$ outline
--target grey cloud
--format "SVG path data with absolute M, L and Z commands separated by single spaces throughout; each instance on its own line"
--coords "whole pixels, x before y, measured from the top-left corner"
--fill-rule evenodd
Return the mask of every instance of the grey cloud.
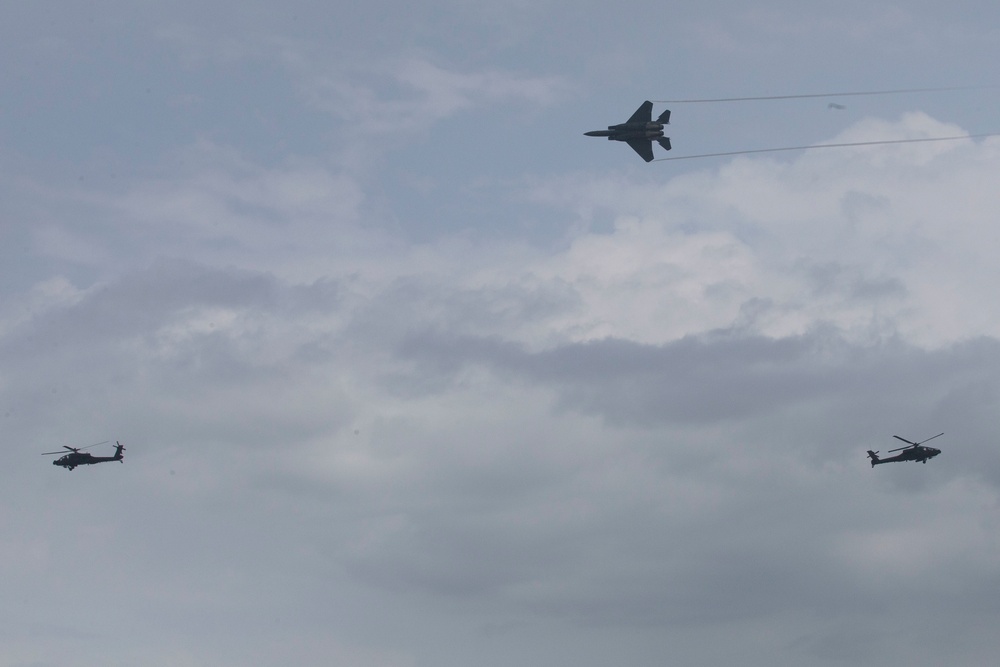
M 491 338 L 425 332 L 407 337 L 398 348 L 399 357 L 416 365 L 410 370 L 428 382 L 437 377 L 436 391 L 445 391 L 461 369 L 474 365 L 515 381 L 550 387 L 558 405 L 623 426 L 647 427 L 761 422 L 783 433 L 779 447 L 818 453 L 822 461 L 854 443 L 877 449 L 890 443 L 882 439 L 909 428 L 915 437 L 943 430 L 951 433 L 963 455 L 984 457 L 977 469 L 1000 486 L 1000 461 L 990 447 L 991 413 L 997 408 L 1000 343 L 990 338 L 975 339 L 940 350 L 921 350 L 894 339 L 871 345 L 846 342 L 835 331 L 819 329 L 803 336 L 776 339 L 731 332 L 689 337 L 659 346 L 614 339 L 558 345 L 533 353 L 516 344 Z M 800 424 L 797 412 L 825 412 L 830 423 Z
M 822 335 L 783 339 L 719 335 L 715 337 L 692 336 L 666 345 L 645 345 L 617 338 L 561 345 L 533 354 L 516 345 L 487 338 L 457 337 L 427 333 L 410 337 L 399 346 L 402 357 L 431 363 L 437 372 L 450 373 L 468 363 L 481 363 L 502 373 L 507 372 L 559 387 L 566 403 L 619 422 L 655 423 L 664 421 L 701 422 L 745 416 L 776 405 L 814 398 L 835 385 L 842 371 L 834 361 L 815 354 L 832 341 Z
M 579 294 L 571 285 L 559 280 L 546 281 L 529 276 L 523 276 L 496 284 L 486 282 L 481 286 L 457 287 L 444 279 L 419 275 L 398 279 L 358 309 L 348 333 L 361 340 L 377 341 L 388 349 L 414 331 L 435 327 L 455 333 L 481 336 L 493 331 L 502 330 L 514 336 L 533 327 L 542 327 L 554 317 L 578 310 L 582 305 Z
M 338 293 L 335 283 L 320 281 L 308 286 L 285 288 L 273 276 L 239 269 L 216 269 L 184 260 L 160 259 L 147 269 L 127 274 L 112 283 L 92 288 L 77 303 L 42 313 L 31 319 L 8 337 L 5 347 L 12 352 L 21 353 L 24 345 L 57 345 L 61 341 L 78 344 L 150 334 L 176 317 L 191 313 L 193 309 L 218 307 L 245 310 L 259 308 L 266 312 L 276 311 L 289 313 L 331 308 L 337 303 Z
M 26 426 L 43 412 L 60 408 L 65 416 L 48 424 L 53 439 L 64 439 L 74 423 L 100 416 L 102 422 L 116 421 L 134 434 L 172 433 L 187 438 L 201 431 L 201 438 L 251 442 L 273 442 L 289 435 L 321 431 L 343 417 L 344 397 L 332 389 L 334 378 L 312 378 L 314 398 L 296 401 L 292 389 L 301 386 L 301 370 L 310 368 L 326 346 L 327 333 L 297 330 L 291 322 L 306 315 L 325 316 L 336 311 L 340 298 L 336 283 L 320 281 L 309 285 L 288 285 L 266 274 L 230 269 L 216 269 L 181 260 L 162 260 L 147 269 L 82 293 L 75 302 L 53 306 L 27 319 L 0 338 L 0 359 L 3 363 L 9 426 Z M 326 413 L 312 410 L 325 398 L 331 402 Z
M 899 299 L 905 297 L 908 293 L 905 286 L 899 279 L 892 277 L 868 277 L 860 267 L 847 265 L 836 262 L 824 262 L 826 263 L 804 264 L 803 268 L 814 287 L 815 295 L 821 296 L 843 291 L 852 302 L 878 301 L 884 299 Z

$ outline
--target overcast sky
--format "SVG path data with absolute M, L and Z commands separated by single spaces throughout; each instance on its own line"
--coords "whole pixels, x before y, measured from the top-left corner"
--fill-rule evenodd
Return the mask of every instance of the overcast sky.
M 656 665 L 985 665 L 1000 655 L 1000 261 L 1000 139 L 982 138 L 645 163 L 625 145 L 582 135 L 628 118 L 641 101 L 928 88 L 961 90 L 735 103 L 653 105 L 672 112 L 670 156 L 806 145 L 1000 133 L 996 2 L 608 2 L 544 0 L 389 2 L 96 0 L 90 2 L 6 2 L 0 37 L 0 401 L 4 449 L 0 488 L 0 667 L 221 666 L 462 667 Z M 126 461 L 63 471 L 41 452 L 118 439 Z M 870 468 L 865 453 L 942 433 L 938 459 Z

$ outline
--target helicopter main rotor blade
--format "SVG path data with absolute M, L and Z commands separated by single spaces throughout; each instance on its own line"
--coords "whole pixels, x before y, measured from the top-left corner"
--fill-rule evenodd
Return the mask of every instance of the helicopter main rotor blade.
M 918 443 L 913 442 L 901 437 L 897 435 L 893 435 L 892 437 L 907 443 L 912 446 L 914 446 L 918 444 Z
M 76 453 L 80 451 L 80 448 L 75 448 L 67 446 L 63 446 L 65 450 L 69 450 L 71 452 Z M 58 451 L 54 452 L 43 453 L 43 455 L 54 454 L 65 454 L 65 451 Z
M 944 434 L 943 432 L 939 434 L 918 443 L 916 444 L 922 444 L 929 441 L 941 436 L 941 435 L 945 435 Z
M 106 444 L 111 441 L 101 441 L 103 442 L 95 443 L 95 444 L 80 448 L 81 449 L 88 449 L 92 447 L 104 444 Z M 68 448 L 71 449 L 73 448 Z
M 914 444 L 907 447 L 898 448 L 889 450 L 887 450 L 887 454 L 888 453 L 909 449 L 911 449 L 918 446 L 919 445 Z
M 78 452 L 83 449 L 89 449 L 89 448 L 110 442 L 111 441 L 103 441 L 95 444 L 80 448 L 76 448 L 68 446 L 63 446 L 64 449 L 74 453 Z M 42 453 L 42 455 L 63 454 L 67 452 L 61 451 L 52 452 Z

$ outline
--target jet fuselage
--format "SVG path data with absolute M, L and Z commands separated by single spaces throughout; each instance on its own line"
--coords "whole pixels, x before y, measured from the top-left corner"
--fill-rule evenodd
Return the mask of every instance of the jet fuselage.
M 585 136 L 601 136 L 606 137 L 610 140 L 621 141 L 627 141 L 639 139 L 657 139 L 664 136 L 664 125 L 657 122 L 648 122 L 644 123 L 626 123 L 610 126 L 605 130 L 585 132 Z

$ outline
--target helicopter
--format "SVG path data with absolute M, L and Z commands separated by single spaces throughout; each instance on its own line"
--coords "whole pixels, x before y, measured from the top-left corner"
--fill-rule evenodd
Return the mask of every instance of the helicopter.
M 53 465 L 64 467 L 71 471 L 79 465 L 87 465 L 112 461 L 123 461 L 123 452 L 125 449 L 117 440 L 115 454 L 109 457 L 100 457 L 94 456 L 88 452 L 82 452 L 81 450 L 107 443 L 108 441 L 104 441 L 86 447 L 78 448 L 63 446 L 65 450 L 70 450 L 70 453 L 59 451 L 44 453 L 41 455 L 47 455 L 64 454 L 61 457 L 53 461 Z
M 932 437 L 919 442 L 913 442 L 894 434 L 893 437 L 904 442 L 908 443 L 908 446 L 887 451 L 889 453 L 899 451 L 903 452 L 890 458 L 880 459 L 877 451 L 868 450 L 867 454 L 871 460 L 872 467 L 878 464 L 900 461 L 918 461 L 926 464 L 927 460 L 940 454 L 941 450 L 935 448 L 923 446 L 924 443 L 945 434 L 941 433 Z

